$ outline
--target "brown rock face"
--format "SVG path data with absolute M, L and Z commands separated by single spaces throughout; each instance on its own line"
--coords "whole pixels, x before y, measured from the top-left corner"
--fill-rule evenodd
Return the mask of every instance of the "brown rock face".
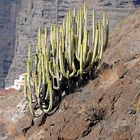
M 14 79 L 16 78 L 22 73 L 26 71 L 27 50 L 28 46 L 27 47 L 28 42 L 34 45 L 35 45 L 37 41 L 37 36 L 36 38 L 38 26 L 39 27 L 49 26 L 52 24 L 61 24 L 63 19 L 67 13 L 67 11 L 72 9 L 75 5 L 77 9 L 82 6 L 84 1 L 82 0 L 50 0 L 21 0 L 21 9 L 17 18 L 16 33 L 16 40 L 14 57 L 13 62 L 10 68 L 8 75 L 6 79 L 6 84 L 7 86 L 13 84 Z M 93 8 L 98 12 L 97 17 L 98 19 L 101 15 L 101 14 L 104 9 L 108 12 L 108 16 L 110 21 L 110 26 L 111 28 L 115 26 L 120 20 L 126 17 L 135 10 L 135 5 L 140 5 L 134 0 L 86 0 L 87 3 L 89 8 L 89 29 L 91 26 L 91 17 Z M 33 48 L 33 55 L 35 51 L 35 48 Z
M 25 139 L 23 135 L 18 133 L 18 128 L 16 124 L 17 123 L 19 122 L 20 118 L 25 119 L 27 115 L 25 117 L 24 112 L 26 112 L 26 104 L 24 107 L 24 102 L 22 101 L 23 99 L 23 95 L 22 95 L 18 92 L 13 89 L 6 90 L 2 90 L 1 88 L 0 93 L 0 140 L 25 140 Z M 22 122 L 20 125 L 21 126 Z M 22 103 L 22 107 L 21 105 Z M 27 120 L 26 121 L 27 123 Z
M 105 53 L 103 62 L 108 64 L 108 65 L 101 67 L 101 72 L 98 78 L 94 80 L 89 82 L 86 87 L 84 87 L 78 92 L 67 96 L 62 102 L 58 111 L 54 115 L 46 117 L 46 122 L 41 126 L 35 127 L 37 126 L 32 127 L 27 133 L 27 139 L 32 140 L 39 139 L 56 140 L 60 139 L 67 140 L 133 140 L 139 140 L 140 136 L 140 121 L 139 117 L 140 111 L 140 84 L 139 80 L 140 74 L 140 44 L 139 40 L 140 32 L 140 11 L 137 11 L 134 15 L 128 18 L 112 31 L 112 34 L 110 38 L 110 46 Z M 118 38 L 122 39 L 118 42 Z
M 44 117 L 40 120 L 35 121 L 34 125 L 31 128 L 31 119 L 27 111 L 25 102 L 21 102 L 22 95 L 18 94 L 7 94 L 0 99 L 0 138 L 10 138 L 24 140 L 24 139 L 31 140 L 139 140 L 140 138 L 140 48 L 140 44 L 139 40 L 140 32 L 140 11 L 137 11 L 130 17 L 125 20 L 116 27 L 112 32 L 110 39 L 109 47 L 106 51 L 104 56 L 103 63 L 101 66 L 100 71 L 99 77 L 95 79 L 90 81 L 86 86 L 81 88 L 76 92 L 66 96 L 61 103 L 59 108 L 53 115 Z M 21 132 L 24 127 L 30 129 L 24 129 L 26 137 L 23 137 Z M 4 117 L 5 121 L 1 121 Z M 35 122 L 40 121 L 40 124 Z M 9 123 L 6 123 L 8 119 Z

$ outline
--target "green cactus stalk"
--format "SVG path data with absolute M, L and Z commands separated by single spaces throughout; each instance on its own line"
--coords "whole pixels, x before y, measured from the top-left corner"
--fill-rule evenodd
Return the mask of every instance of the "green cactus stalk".
M 31 46 L 29 44 L 28 50 L 28 54 L 27 67 L 27 74 L 28 72 L 27 78 L 27 82 L 29 90 L 31 91 L 31 84 L 32 70 L 32 64 L 31 51 Z
M 59 42 L 59 58 L 60 70 L 64 77 L 65 76 L 66 76 L 64 65 L 64 56 L 62 50 L 62 43 L 64 43 L 63 40 L 60 39 Z M 63 33 L 63 29 L 61 29 L 62 31 L 62 35 Z
M 27 84 L 27 75 L 25 76 L 24 89 L 24 97 L 27 97 L 27 91 L 28 87 Z
M 101 40 L 99 41 L 101 41 L 101 45 L 99 57 L 99 60 L 101 60 L 103 55 L 104 43 L 105 43 L 104 40 L 104 27 L 105 26 L 101 25 L 101 34 L 100 32 L 101 36 Z
M 41 67 L 42 66 L 41 70 L 42 68 L 42 81 L 44 85 L 45 83 L 45 70 L 44 65 L 45 67 L 44 62 L 44 55 L 42 53 L 41 58 L 41 63 L 42 61 L 41 65 L 42 63 Z
M 34 116 L 34 113 L 32 103 L 32 93 L 30 92 L 27 93 L 28 100 L 29 102 L 28 101 L 29 105 L 29 108 L 32 115 Z
M 100 29 L 96 28 L 95 39 L 95 41 L 92 52 L 92 56 L 91 61 L 89 65 L 85 70 L 84 72 L 87 73 L 92 69 L 95 61 L 96 61 L 97 53 L 98 44 L 99 34 L 99 30 Z
M 49 54 L 48 52 L 45 56 L 44 62 L 45 60 L 45 72 L 46 82 L 50 81 L 49 67 Z
M 81 76 L 83 73 L 83 45 L 81 45 L 80 56 L 80 72 L 79 70 Z
M 66 17 L 63 22 L 62 26 L 54 25 L 50 26 L 50 37 L 47 36 L 49 28 L 45 28 L 44 31 L 39 28 L 38 31 L 38 42 L 36 48 L 35 60 L 33 62 L 31 54 L 31 47 L 29 46 L 28 52 L 27 67 L 27 71 L 28 75 L 25 79 L 24 94 L 28 100 L 31 113 L 34 117 L 38 117 L 37 116 L 33 107 L 34 97 L 36 98 L 35 102 L 36 102 L 39 108 L 43 110 L 44 113 L 48 113 L 53 110 L 54 102 L 56 98 L 55 91 L 60 92 L 61 90 L 70 88 L 70 82 L 74 77 L 78 77 L 75 79 L 83 78 L 85 74 L 92 73 L 94 66 L 99 64 L 103 57 L 103 53 L 108 45 L 109 27 L 109 22 L 106 15 L 106 12 L 103 12 L 103 19 L 96 22 L 96 17 L 95 12 L 93 9 L 92 18 L 92 28 L 90 31 L 88 28 L 88 8 L 85 2 L 84 5 L 77 13 L 74 7 L 73 11 L 69 11 Z M 66 85 L 61 85 L 66 82 Z M 35 70 L 32 68 L 35 67 Z M 63 87 L 63 89 L 60 88 Z

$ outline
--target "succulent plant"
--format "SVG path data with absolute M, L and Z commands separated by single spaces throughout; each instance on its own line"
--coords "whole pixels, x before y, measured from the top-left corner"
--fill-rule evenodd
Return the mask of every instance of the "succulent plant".
M 83 75 L 90 73 L 94 70 L 95 66 L 99 64 L 102 59 L 104 50 L 105 50 L 108 44 L 109 28 L 109 22 L 106 15 L 105 10 L 103 13 L 103 21 L 98 20 L 96 23 L 95 11 L 93 10 L 92 26 L 92 30 L 88 30 L 88 8 L 85 3 L 83 9 L 81 8 L 77 13 L 75 7 L 73 11 L 69 11 L 62 25 L 52 25 L 49 29 L 45 28 L 43 32 L 39 27 L 38 36 L 38 43 L 36 47 L 36 53 L 34 59 L 31 55 L 31 47 L 29 47 L 27 65 L 27 69 L 28 75 L 26 79 L 24 91 L 28 101 L 29 101 L 29 106 L 32 115 L 36 117 L 35 110 L 33 106 L 34 101 L 40 109 L 45 113 L 51 112 L 55 105 L 55 101 L 57 94 L 55 93 L 61 94 L 66 91 L 75 78 L 77 81 L 79 77 L 83 77 Z M 50 37 L 47 35 L 50 34 Z

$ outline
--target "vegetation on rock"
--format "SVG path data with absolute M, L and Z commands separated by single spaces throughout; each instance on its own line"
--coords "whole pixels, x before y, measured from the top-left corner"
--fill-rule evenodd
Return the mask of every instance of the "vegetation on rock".
M 69 11 L 61 26 L 56 25 L 52 25 L 50 29 L 46 28 L 43 32 L 40 28 L 38 34 L 38 43 L 36 47 L 36 55 L 32 57 L 31 52 L 31 46 L 29 46 L 28 54 L 27 67 L 27 72 L 28 74 L 25 79 L 25 86 L 24 90 L 25 96 L 29 102 L 29 106 L 31 113 L 34 117 L 38 117 L 44 113 L 50 113 L 55 106 L 56 108 L 56 104 L 64 93 L 73 90 L 73 87 L 79 87 L 84 79 L 87 75 L 91 75 L 94 73 L 102 59 L 103 53 L 108 44 L 109 24 L 107 17 L 105 12 L 103 12 L 103 17 L 102 21 L 98 20 L 96 23 L 95 11 L 93 9 L 92 31 L 87 28 L 88 22 L 87 16 L 88 12 L 88 9 L 85 3 L 83 7 L 77 13 L 75 8 L 71 11 Z M 41 110 L 41 112 L 37 110 Z M 50 34 L 50 36 L 47 35 Z

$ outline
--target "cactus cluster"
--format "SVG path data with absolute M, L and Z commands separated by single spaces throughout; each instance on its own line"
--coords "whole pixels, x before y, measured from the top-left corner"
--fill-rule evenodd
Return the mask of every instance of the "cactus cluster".
M 28 76 L 25 79 L 25 90 L 24 88 L 25 95 L 29 103 L 29 107 L 31 112 L 33 116 L 37 117 L 39 114 L 36 113 L 38 107 L 44 113 L 48 113 L 53 109 L 55 100 L 60 92 L 56 92 L 64 89 L 60 88 L 65 85 L 67 90 L 67 86 L 69 86 L 69 82 L 72 78 L 76 77 L 80 78 L 84 75 L 91 72 L 95 68 L 95 64 L 98 65 L 102 58 L 104 51 L 108 44 L 109 24 L 106 14 L 106 12 L 103 12 L 103 19 L 96 21 L 95 12 L 93 9 L 92 30 L 88 30 L 88 9 L 85 3 L 83 7 L 77 13 L 75 7 L 73 11 L 69 11 L 62 25 L 51 25 L 50 29 L 46 28 L 42 31 L 39 27 L 38 36 L 38 43 L 36 47 L 36 53 L 34 57 L 32 57 L 31 52 L 31 46 L 29 46 L 28 54 L 27 67 Z

